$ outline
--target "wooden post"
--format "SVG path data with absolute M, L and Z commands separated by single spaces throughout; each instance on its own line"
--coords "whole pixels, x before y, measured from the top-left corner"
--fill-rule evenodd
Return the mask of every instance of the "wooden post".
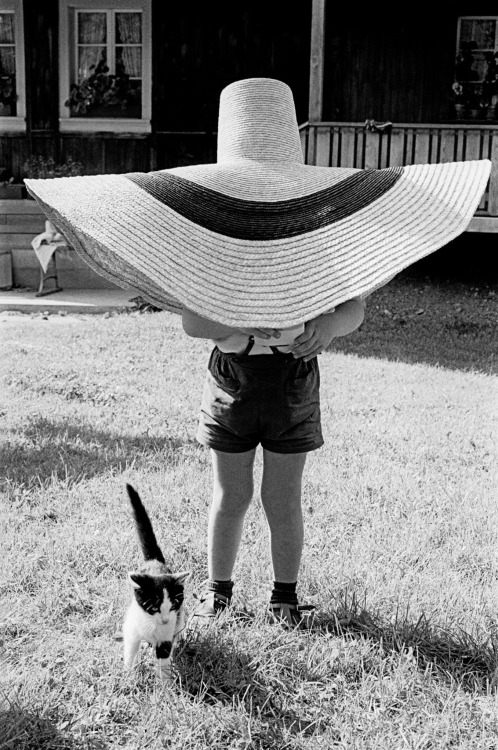
M 325 28 L 325 6 L 326 0 L 313 0 L 312 5 L 311 43 L 310 66 L 309 109 L 309 114 L 308 118 L 310 123 L 321 122 L 323 113 L 323 90 L 324 56 Z
M 498 131 L 493 131 L 492 135 L 491 158 L 493 165 L 489 185 L 489 195 L 488 210 L 490 215 L 494 217 L 498 216 Z

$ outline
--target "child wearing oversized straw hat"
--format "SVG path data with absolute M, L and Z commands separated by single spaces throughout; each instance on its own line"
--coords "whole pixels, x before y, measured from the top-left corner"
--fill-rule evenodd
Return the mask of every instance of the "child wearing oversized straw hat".
M 304 536 L 301 502 L 301 484 L 307 453 L 323 445 L 320 417 L 318 356 L 335 338 L 353 332 L 363 321 L 364 301 L 352 300 L 339 305 L 335 311 L 321 315 L 301 326 L 283 330 L 267 328 L 231 328 L 203 318 L 188 310 L 183 313 L 183 328 L 190 336 L 213 339 L 215 346 L 209 361 L 209 370 L 204 390 L 197 439 L 211 449 L 213 472 L 213 496 L 208 525 L 208 579 L 205 591 L 193 619 L 206 623 L 230 605 L 233 585 L 232 574 L 241 537 L 244 517 L 253 496 L 253 468 L 257 445 L 261 444 L 263 451 L 263 471 L 261 487 L 261 500 L 269 524 L 274 583 L 269 605 L 269 617 L 291 627 L 306 627 L 308 606 L 299 606 L 296 589 Z
M 182 315 L 187 334 L 215 340 L 202 402 L 198 439 L 213 449 L 214 497 L 208 525 L 209 586 L 196 618 L 208 621 L 231 601 L 231 576 L 245 511 L 252 495 L 252 468 L 256 446 L 262 443 L 264 454 L 262 497 L 270 528 L 275 585 L 270 604 L 270 614 L 289 625 L 301 625 L 302 619 L 295 592 L 302 545 L 300 487 L 307 452 L 321 446 L 316 356 L 335 338 L 355 330 L 363 319 L 363 298 L 411 264 L 439 248 L 464 231 L 479 204 L 491 170 L 489 160 L 404 166 L 378 170 L 308 166 L 304 165 L 292 94 L 286 84 L 268 78 L 240 80 L 223 90 L 220 102 L 217 162 L 154 172 L 24 181 L 48 217 L 89 265 L 102 275 L 157 305 Z

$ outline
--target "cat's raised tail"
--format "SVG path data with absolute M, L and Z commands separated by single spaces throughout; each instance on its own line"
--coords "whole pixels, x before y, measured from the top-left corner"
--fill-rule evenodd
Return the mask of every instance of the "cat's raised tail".
M 136 491 L 130 484 L 125 484 L 132 508 L 140 543 L 145 560 L 157 560 L 165 565 L 165 559 L 161 550 L 158 545 L 147 511 L 143 505 L 139 495 Z

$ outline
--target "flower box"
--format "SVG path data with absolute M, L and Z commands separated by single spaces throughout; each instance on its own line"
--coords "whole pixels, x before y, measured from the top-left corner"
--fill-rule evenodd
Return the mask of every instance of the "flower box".
M 24 185 L 16 184 L 9 184 L 5 185 L 0 185 L 0 200 L 19 200 L 23 199 L 27 197 L 27 193 L 26 189 Z

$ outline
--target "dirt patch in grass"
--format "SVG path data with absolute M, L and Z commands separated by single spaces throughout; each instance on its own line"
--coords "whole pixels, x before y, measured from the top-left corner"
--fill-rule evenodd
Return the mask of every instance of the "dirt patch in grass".
M 472 234 L 456 240 L 429 258 L 423 260 L 395 278 L 390 284 L 374 293 L 369 299 L 364 323 L 356 333 L 334 342 L 333 349 L 362 356 L 414 363 L 420 363 L 467 371 L 477 371 L 490 374 L 498 372 L 498 287 L 497 240 L 491 235 L 477 238 Z
M 444 282 L 407 276 L 401 276 L 370 297 L 364 323 L 355 334 L 335 341 L 332 349 L 365 357 L 372 357 L 410 363 L 420 363 L 467 371 L 477 371 L 490 374 L 498 372 L 498 341 L 497 314 L 498 296 L 495 290 L 486 284 L 471 285 L 456 281 Z

